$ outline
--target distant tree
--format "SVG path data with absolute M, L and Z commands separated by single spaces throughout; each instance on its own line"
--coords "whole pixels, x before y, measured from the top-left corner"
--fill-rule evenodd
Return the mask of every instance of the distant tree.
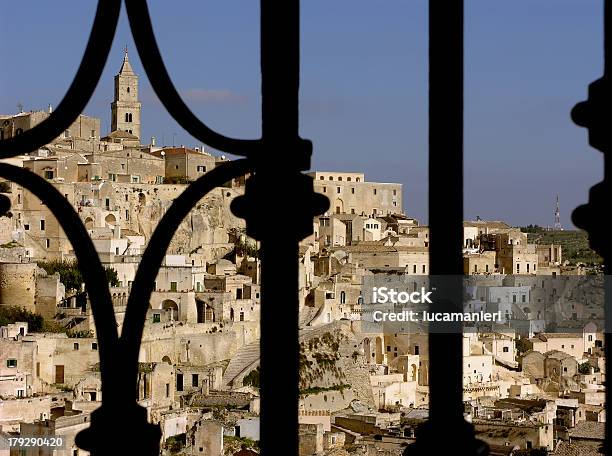
M 519 228 L 522 232 L 529 233 L 537 233 L 545 231 L 545 230 L 542 226 L 536 225 L 531 224 L 526 226 L 520 227 Z
M 51 260 L 49 261 L 41 261 L 37 263 L 39 267 L 45 270 L 50 275 L 57 273 L 60 275 L 60 282 L 63 283 L 67 290 L 78 290 L 84 281 L 77 262 L 75 261 Z M 110 267 L 104 267 L 107 281 L 111 286 L 119 286 L 119 280 L 117 271 Z
M 67 290 L 78 290 L 83 282 L 82 276 L 76 261 L 50 260 L 48 261 L 40 261 L 37 263 L 39 267 L 43 269 L 50 275 L 57 273 L 59 273 L 61 283 L 65 286 Z
M 578 370 L 580 374 L 589 374 L 591 373 L 591 369 L 593 368 L 595 372 L 599 372 L 599 367 L 595 366 L 588 361 L 585 362 L 578 365 Z
M 531 348 L 526 339 L 520 338 L 516 339 L 515 340 L 515 344 L 518 352 L 520 353 L 524 353 L 531 349 Z
M 260 387 L 260 368 L 258 365 L 258 367 L 250 372 L 244 377 L 243 381 L 243 385 L 247 386 L 248 385 L 258 388 Z
M 118 287 L 120 283 L 118 276 L 118 274 L 116 270 L 110 267 L 105 267 L 105 272 L 107 280 L 107 281 L 111 287 Z
M 3 326 L 17 322 L 28 322 L 28 331 L 33 332 L 39 332 L 43 330 L 44 324 L 44 319 L 42 316 L 29 311 L 22 307 L 16 306 L 0 306 L 0 326 Z

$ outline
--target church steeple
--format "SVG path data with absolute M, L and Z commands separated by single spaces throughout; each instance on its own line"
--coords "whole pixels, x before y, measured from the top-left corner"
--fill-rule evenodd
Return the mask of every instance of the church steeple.
M 123 62 L 121 68 L 119 72 L 119 75 L 135 75 L 128 58 L 128 50 L 127 45 L 124 51 L 124 57 Z
M 119 72 L 114 79 L 114 100 L 111 106 L 112 118 L 111 127 L 111 131 L 115 131 L 119 130 L 126 131 L 140 138 L 141 134 L 140 130 L 141 126 L 141 105 L 138 99 L 138 77 L 134 72 L 128 58 L 128 51 L 126 45 L 123 61 Z

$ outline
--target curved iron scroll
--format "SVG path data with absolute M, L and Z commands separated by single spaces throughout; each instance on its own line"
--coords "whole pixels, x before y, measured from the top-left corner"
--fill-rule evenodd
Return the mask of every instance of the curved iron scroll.
M 73 81 L 63 99 L 51 115 L 45 120 L 31 129 L 17 136 L 0 141 L 0 158 L 12 157 L 30 152 L 47 144 L 62 134 L 83 111 L 92 95 L 100 78 L 112 45 L 120 12 L 121 0 L 99 0 L 94 21 L 83 58 Z
M 220 187 L 231 179 L 247 174 L 251 166 L 247 159 L 227 163 L 215 168 L 189 185 L 174 202 L 162 218 L 158 226 L 152 235 L 144 253 L 133 283 L 129 298 L 120 341 L 125 361 L 125 369 L 124 373 L 126 381 L 136 381 L 139 351 L 150 297 L 154 287 L 154 281 L 173 236 L 182 221 L 201 199 L 216 187 Z
M 145 409 L 136 404 L 138 357 L 145 319 L 154 279 L 173 235 L 184 218 L 203 196 L 217 186 L 248 172 L 255 172 L 248 180 L 244 196 L 236 199 L 231 211 L 246 219 L 248 233 L 262 241 L 262 425 L 261 448 L 267 454 L 297 454 L 297 383 L 298 366 L 297 313 L 298 241 L 312 233 L 312 218 L 329 208 L 328 199 L 314 192 L 312 179 L 300 172 L 310 168 L 311 142 L 298 137 L 299 44 L 299 0 L 261 0 L 262 138 L 257 140 L 231 139 L 212 130 L 195 117 L 179 96 L 166 70 L 155 39 L 146 0 L 126 0 L 128 16 L 135 42 L 149 80 L 169 113 L 190 133 L 202 142 L 219 150 L 248 158 L 219 166 L 189 186 L 173 203 L 158 225 L 145 251 L 131 290 L 121 337 L 117 336 L 117 325 L 103 268 L 85 228 L 73 208 L 50 183 L 29 171 L 8 165 L 0 164 L 0 176 L 15 182 L 36 195 L 49 207 L 71 241 L 85 280 L 92 306 L 99 342 L 100 363 L 103 384 L 102 406 L 92 413 L 90 427 L 77 435 L 76 444 L 93 455 L 122 454 L 158 455 L 161 435 L 159 427 L 148 423 Z M 107 59 L 118 22 L 121 0 L 100 0 L 84 56 L 72 84 L 57 109 L 43 122 L 22 134 L 0 142 L 0 158 L 7 158 L 30 152 L 54 140 L 78 117 L 91 97 Z M 284 229 L 277 233 L 276 225 L 263 216 L 279 193 L 276 183 L 280 171 L 286 190 L 299 203 L 299 207 L 286 211 Z M 281 352 L 289 361 L 284 376 L 272 376 L 271 360 Z M 275 304 L 286 303 L 287 317 L 283 326 L 277 326 Z M 271 343 L 275 334 L 288 342 L 280 350 Z M 0 200 L 0 213 L 8 211 L 11 202 L 3 196 Z
M 258 140 L 246 140 L 230 138 L 213 131 L 194 115 L 184 102 L 173 84 L 164 64 L 156 41 L 146 0 L 126 0 L 126 5 L 130 26 L 143 66 L 158 97 L 173 118 L 191 135 L 210 146 L 217 149 L 240 156 L 248 156 L 260 149 L 262 143 Z
M 0 163 L 0 176 L 14 182 L 30 191 L 44 203 L 57 219 L 67 236 L 72 242 L 79 265 L 88 265 L 80 269 L 90 296 L 91 307 L 97 326 L 105 329 L 98 334 L 102 381 L 105 388 L 112 383 L 112 362 L 118 342 L 117 325 L 107 284 L 99 278 L 105 277 L 105 273 L 91 239 L 80 218 L 71 205 L 59 191 L 46 180 L 31 172 L 16 166 Z M 4 216 L 10 207 L 10 201 L 5 201 L 4 209 L 0 214 Z

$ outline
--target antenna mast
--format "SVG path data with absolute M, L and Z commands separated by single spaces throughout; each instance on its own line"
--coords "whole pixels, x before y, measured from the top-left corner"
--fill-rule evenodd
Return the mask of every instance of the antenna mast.
M 554 229 L 557 230 L 563 230 L 560 219 L 560 214 L 559 197 L 557 193 L 556 199 L 555 216 L 555 220 Z

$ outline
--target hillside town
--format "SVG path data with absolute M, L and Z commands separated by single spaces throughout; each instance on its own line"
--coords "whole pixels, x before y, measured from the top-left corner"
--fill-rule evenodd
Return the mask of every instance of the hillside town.
M 407 213 L 402 184 L 370 182 L 363 172 L 310 172 L 316 191 L 330 198 L 329 212 L 313 220 L 313 234 L 301 242 L 299 251 L 300 361 L 300 456 L 398 456 L 415 440 L 415 430 L 429 418 L 428 327 L 421 321 L 411 325 L 377 321 L 371 299 L 371 284 L 388 277 L 424 291 L 429 272 L 429 229 Z M 464 221 L 463 238 L 466 312 L 495 313 L 494 321 L 467 321 L 463 339 L 463 414 L 494 455 L 596 455 L 604 442 L 605 384 L 602 283 L 597 266 L 564 259 L 562 244 L 532 243 L 526 232 L 503 221 Z M 244 192 L 245 179 L 235 179 L 207 194 L 179 226 L 155 280 L 140 351 L 138 403 L 146 408 L 149 420 L 162 428 L 162 455 L 259 455 L 260 265 L 257 242 L 246 235 L 244 221 L 230 213 L 230 201 Z M 89 415 L 102 404 L 96 325 L 71 243 L 50 210 L 36 196 L 9 181 L 0 181 L 0 194 L 11 200 L 10 209 L 0 217 L 0 442 L 16 435 L 63 436 L 65 447 L 44 454 L 36 448 L 19 453 L 0 445 L 0 455 L 25 454 L 86 455 L 74 442 L 76 434 L 89 426 Z M 30 154 L 1 161 L 25 168 L 48 181 L 68 200 L 83 222 L 107 273 L 116 319 L 122 324 L 130 291 L 144 250 L 162 216 L 189 184 L 228 159 L 199 147 L 156 145 L 156 138 L 142 139 L 138 80 L 126 52 L 116 77 L 110 133 L 102 132 L 100 119 L 82 114 L 60 138 Z M 10 138 L 32 128 L 50 115 L 50 108 L 0 116 L 0 138 Z

